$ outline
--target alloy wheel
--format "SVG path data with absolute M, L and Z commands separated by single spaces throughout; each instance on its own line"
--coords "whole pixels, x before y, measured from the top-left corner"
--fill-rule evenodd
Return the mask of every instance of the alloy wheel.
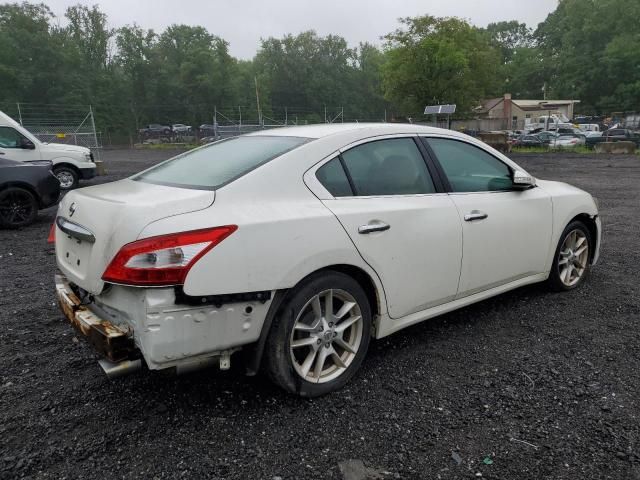
M 74 178 L 73 176 L 70 172 L 63 170 L 56 173 L 56 177 L 57 177 L 60 183 L 61 188 L 64 189 L 68 189 L 72 187 L 74 183 Z
M 5 225 L 16 226 L 28 221 L 33 214 L 34 206 L 31 195 L 25 191 L 17 189 L 9 192 L 0 199 L 0 218 Z
M 570 287 L 576 285 L 583 276 L 588 264 L 589 246 L 588 240 L 584 232 L 578 229 L 569 232 L 566 236 L 560 249 L 558 259 L 558 272 L 560 280 L 565 286 Z
M 362 341 L 363 327 L 363 320 L 360 307 L 354 297 L 344 290 L 330 289 L 321 292 L 310 299 L 299 312 L 293 327 L 290 339 L 290 354 L 296 373 L 305 380 L 314 383 L 322 383 L 331 381 L 343 374 L 354 360 Z

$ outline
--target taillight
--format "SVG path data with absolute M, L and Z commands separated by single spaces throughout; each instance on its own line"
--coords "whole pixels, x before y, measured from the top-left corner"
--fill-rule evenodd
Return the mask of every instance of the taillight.
M 56 224 L 55 219 L 50 229 L 50 231 L 47 239 L 47 243 L 55 243 L 55 238 Z
M 200 258 L 230 235 L 238 228 L 235 224 L 207 229 L 197 230 L 147 238 L 130 243 L 122 247 L 113 259 L 102 276 L 103 281 L 130 285 L 147 286 L 179 285 L 183 284 L 189 270 Z

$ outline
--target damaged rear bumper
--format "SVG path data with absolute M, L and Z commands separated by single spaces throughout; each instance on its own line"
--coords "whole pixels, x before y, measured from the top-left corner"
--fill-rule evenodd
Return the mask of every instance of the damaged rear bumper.
M 65 277 L 56 273 L 55 278 L 57 300 L 60 307 L 68 321 L 81 333 L 94 348 L 112 362 L 116 362 L 139 357 L 139 353 L 135 346 L 131 332 L 100 318 L 86 307 L 70 287 Z

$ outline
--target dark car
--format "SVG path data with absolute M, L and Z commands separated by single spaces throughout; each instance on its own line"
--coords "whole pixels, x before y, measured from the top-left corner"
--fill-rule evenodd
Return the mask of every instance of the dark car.
M 52 171 L 52 162 L 44 161 L 22 162 L 0 158 L 0 227 L 7 228 L 17 228 L 25 226 L 33 222 L 37 215 L 38 210 L 52 206 L 58 202 L 60 194 L 60 183 Z
M 608 142 L 615 142 L 626 141 L 633 142 L 640 147 L 640 135 L 628 129 L 617 128 L 613 128 L 603 132 L 602 136 L 592 137 L 588 137 L 586 141 L 587 146 L 592 147 L 599 143 Z
M 516 138 L 512 144 L 513 146 L 522 147 L 544 147 L 546 144 L 541 138 L 536 135 L 522 135 Z
M 159 124 L 149 124 L 139 130 L 139 134 L 143 137 L 160 136 L 164 135 L 165 136 L 170 136 L 172 132 L 171 126 Z
M 554 142 L 556 138 L 560 137 L 558 133 L 547 131 L 542 131 L 538 133 L 536 133 L 536 136 L 546 145 L 548 145 Z

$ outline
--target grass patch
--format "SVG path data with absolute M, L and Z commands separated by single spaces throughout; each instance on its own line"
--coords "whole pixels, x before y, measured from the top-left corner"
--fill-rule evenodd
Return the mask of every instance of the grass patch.
M 584 145 L 577 145 L 579 146 L 562 148 L 562 147 L 557 148 L 545 147 L 513 147 L 511 151 L 513 153 L 533 153 L 537 154 L 554 153 L 565 153 L 586 154 L 590 154 L 594 153 L 593 149 L 589 148 Z

